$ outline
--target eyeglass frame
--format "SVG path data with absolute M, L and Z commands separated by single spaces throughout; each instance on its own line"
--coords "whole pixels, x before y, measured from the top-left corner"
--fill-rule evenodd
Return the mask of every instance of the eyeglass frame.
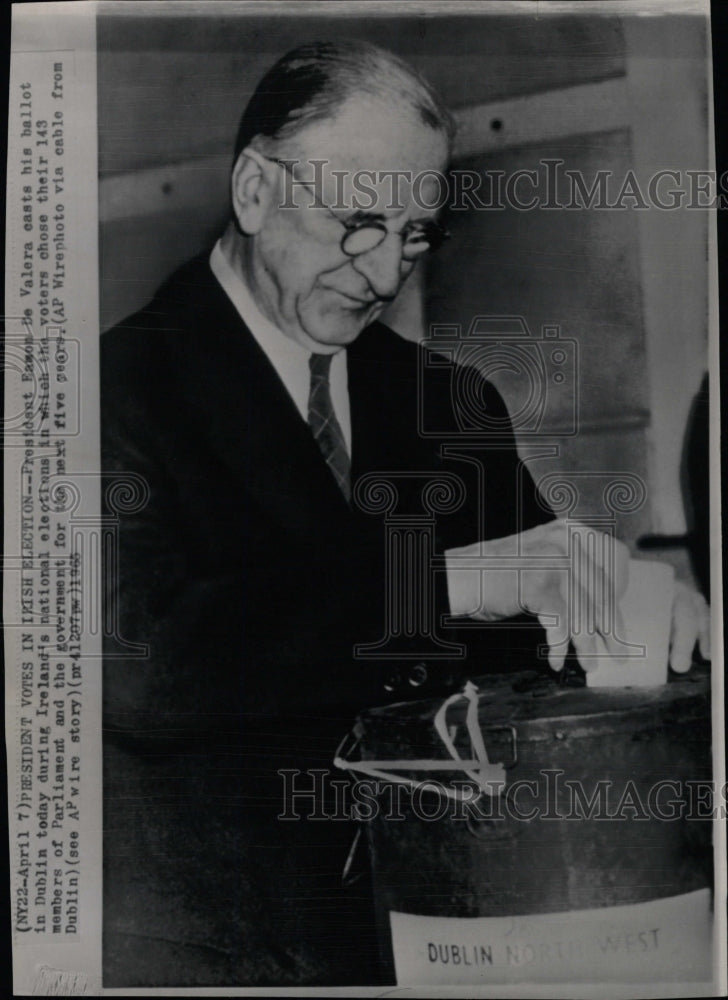
M 407 238 L 403 236 L 404 230 L 400 233 L 391 233 L 384 223 L 378 220 L 367 221 L 351 224 L 341 218 L 324 202 L 318 196 L 312 183 L 301 180 L 294 175 L 289 161 L 267 156 L 247 147 L 243 152 L 248 155 L 252 154 L 253 158 L 259 157 L 282 167 L 296 183 L 308 189 L 318 206 L 326 210 L 345 230 L 340 240 L 340 248 L 347 257 L 353 259 L 379 247 L 389 235 L 398 235 L 402 242 L 402 258 L 409 263 L 414 263 L 424 257 L 437 251 L 452 235 L 448 230 L 432 219 L 420 224 L 423 235 L 427 230 L 438 235 L 434 246 L 429 240 L 425 239 L 428 244 L 427 249 L 411 257 L 404 256 Z M 382 236 L 371 246 L 353 253 L 347 250 L 345 244 L 350 237 L 366 229 L 377 230 Z

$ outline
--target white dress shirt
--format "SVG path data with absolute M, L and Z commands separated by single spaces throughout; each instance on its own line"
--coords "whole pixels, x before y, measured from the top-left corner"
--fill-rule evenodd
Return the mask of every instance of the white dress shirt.
M 218 241 L 212 251 L 210 258 L 210 268 L 261 348 L 265 353 L 294 402 L 304 421 L 308 422 L 308 403 L 311 381 L 309 363 L 311 352 L 286 335 L 261 313 L 243 279 L 233 270 Z M 332 404 L 344 437 L 347 450 L 351 456 L 351 425 L 346 356 L 347 351 L 343 348 L 332 356 L 329 381 Z

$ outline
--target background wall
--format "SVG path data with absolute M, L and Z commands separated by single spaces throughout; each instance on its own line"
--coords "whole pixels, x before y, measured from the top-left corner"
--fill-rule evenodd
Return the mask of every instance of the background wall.
M 500 14 L 391 16 L 380 12 L 296 17 L 215 15 L 101 18 L 98 30 L 102 328 L 109 326 L 147 301 L 162 279 L 181 262 L 211 243 L 225 221 L 230 153 L 240 113 L 260 76 L 278 56 L 300 42 L 317 38 L 362 37 L 401 54 L 427 76 L 455 111 L 461 124 L 455 165 L 494 170 L 535 169 L 542 158 L 557 157 L 589 178 L 603 168 L 621 179 L 630 168 L 643 183 L 658 169 L 704 169 L 707 165 L 706 26 L 700 17 L 619 18 L 587 12 L 553 15 L 541 4 L 539 17 Z M 429 267 L 407 286 L 392 312 L 391 323 L 407 337 L 424 337 L 432 323 L 468 325 L 475 316 L 521 316 L 535 340 L 544 326 L 558 327 L 560 337 L 575 342 L 578 356 L 579 434 L 570 435 L 562 396 L 552 394 L 543 427 L 553 454 L 533 463 L 536 473 L 576 472 L 585 513 L 600 513 L 604 473 L 633 472 L 648 483 L 647 501 L 639 511 L 619 516 L 619 532 L 630 542 L 646 532 L 683 532 L 687 521 L 679 481 L 683 441 L 689 410 L 707 363 L 707 219 L 704 211 L 519 211 L 512 209 L 450 214 L 446 222 L 455 237 Z M 511 406 L 518 410 L 524 382 L 505 371 L 496 376 Z M 534 437 L 524 432 L 520 442 L 523 455 L 534 454 Z M 686 568 L 678 551 L 664 554 Z

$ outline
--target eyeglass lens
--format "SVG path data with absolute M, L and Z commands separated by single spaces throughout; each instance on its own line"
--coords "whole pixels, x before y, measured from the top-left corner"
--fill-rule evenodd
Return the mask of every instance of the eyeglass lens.
M 366 224 L 347 232 L 342 241 L 342 249 L 347 255 L 354 256 L 367 252 L 375 248 L 383 242 L 387 235 L 387 228 L 380 224 Z M 446 235 L 444 230 L 441 234 L 433 230 L 432 232 L 418 230 L 413 232 L 403 234 L 402 256 L 407 260 L 415 259 L 438 247 Z
M 348 230 L 342 238 L 341 245 L 343 252 L 350 256 L 356 256 L 368 252 L 382 243 L 388 234 L 387 228 L 381 223 L 374 222 L 363 224 Z M 427 230 L 418 230 L 403 234 L 402 255 L 405 260 L 414 260 L 427 253 L 437 250 L 450 234 L 440 226 L 432 226 Z M 330 208 L 317 194 L 313 185 L 309 185 L 318 204 L 334 215 Z M 278 159 L 272 161 L 283 167 L 291 176 L 295 178 L 289 162 Z M 308 183 L 302 182 L 308 187 Z

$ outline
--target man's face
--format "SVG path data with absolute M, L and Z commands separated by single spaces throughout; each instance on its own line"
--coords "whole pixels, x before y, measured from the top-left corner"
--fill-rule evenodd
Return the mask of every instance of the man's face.
M 441 190 L 432 176 L 413 191 L 410 181 L 423 171 L 444 171 L 447 161 L 447 142 L 444 134 L 425 125 L 409 107 L 397 107 L 364 95 L 349 99 L 332 119 L 313 123 L 273 155 L 280 159 L 300 161 L 291 168 L 297 180 L 313 180 L 315 175 L 311 160 L 328 160 L 320 173 L 319 197 L 334 213 L 315 205 L 312 189 L 293 184 L 282 165 L 262 160 L 272 195 L 262 226 L 254 238 L 250 257 L 252 285 L 262 308 L 283 332 L 311 350 L 335 349 L 350 343 L 394 298 L 415 265 L 402 257 L 402 241 L 398 234 L 417 223 L 435 219 L 437 209 L 424 207 L 435 203 Z M 388 233 L 379 245 L 357 256 L 348 256 L 340 247 L 346 228 L 342 225 L 372 220 L 385 224 Z M 359 193 L 359 210 L 352 203 L 355 174 L 373 193 Z M 399 185 L 382 172 L 408 171 Z

